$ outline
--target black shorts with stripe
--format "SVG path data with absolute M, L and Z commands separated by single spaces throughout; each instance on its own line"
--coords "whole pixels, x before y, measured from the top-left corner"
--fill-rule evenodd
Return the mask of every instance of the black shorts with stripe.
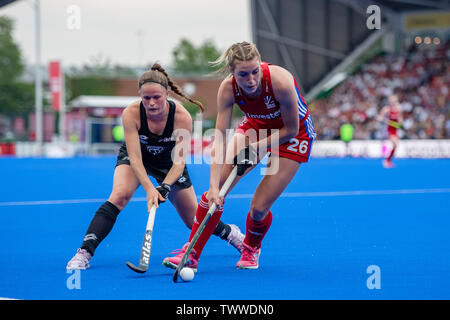
M 144 163 L 144 167 L 146 170 L 147 174 L 151 176 L 156 179 L 158 183 L 162 183 L 168 173 L 171 168 L 154 168 L 148 164 Z M 192 183 L 186 165 L 182 174 L 178 179 L 172 186 L 174 186 L 179 189 L 185 189 L 191 187 Z M 127 150 L 125 145 L 122 145 L 119 151 L 115 167 L 123 164 L 130 165 L 130 162 Z

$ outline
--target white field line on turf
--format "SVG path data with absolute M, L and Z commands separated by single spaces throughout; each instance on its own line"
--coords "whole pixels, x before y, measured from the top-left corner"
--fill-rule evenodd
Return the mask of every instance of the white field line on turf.
M 283 193 L 280 197 L 290 198 L 303 197 L 327 197 L 350 196 L 356 196 L 379 195 L 388 195 L 411 194 L 418 194 L 441 193 L 450 193 L 450 188 L 443 188 L 439 189 L 411 189 L 389 190 L 368 190 L 346 191 L 320 192 L 311 192 L 289 193 Z M 230 195 L 226 198 L 250 198 L 254 195 L 250 194 L 236 194 Z
M 410 189 L 388 190 L 367 190 L 345 191 L 319 192 L 309 192 L 287 193 L 281 194 L 280 198 L 290 198 L 313 197 L 328 197 L 351 196 L 361 196 L 384 195 L 396 195 L 419 194 L 427 194 L 450 193 L 450 188 L 433 188 L 431 189 Z M 91 203 L 101 203 L 107 200 L 103 198 L 99 199 L 81 199 L 59 200 L 29 201 L 0 202 L 0 206 L 22 206 L 45 205 L 72 204 Z M 226 197 L 229 199 L 249 199 L 253 197 L 253 194 L 231 194 Z M 146 197 L 137 197 L 130 200 L 134 202 L 142 202 L 146 201 Z M 200 196 L 196 197 L 200 199 Z

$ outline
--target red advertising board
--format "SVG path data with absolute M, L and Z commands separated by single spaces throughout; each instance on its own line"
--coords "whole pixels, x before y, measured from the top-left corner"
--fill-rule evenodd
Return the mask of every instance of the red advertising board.
M 51 94 L 52 100 L 52 106 L 55 111 L 59 111 L 60 109 L 61 99 L 61 95 L 62 81 L 60 63 L 57 61 L 53 61 L 49 63 L 49 86 Z

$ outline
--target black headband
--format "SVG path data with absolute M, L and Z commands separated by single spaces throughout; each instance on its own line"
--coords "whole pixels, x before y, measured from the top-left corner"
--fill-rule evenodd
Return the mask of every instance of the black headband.
M 166 89 L 167 89 L 167 84 L 161 83 L 161 82 L 149 79 L 148 79 L 146 80 L 145 80 L 140 83 L 140 87 L 141 87 L 146 83 L 152 83 L 150 82 L 160 84 L 162 86 Z

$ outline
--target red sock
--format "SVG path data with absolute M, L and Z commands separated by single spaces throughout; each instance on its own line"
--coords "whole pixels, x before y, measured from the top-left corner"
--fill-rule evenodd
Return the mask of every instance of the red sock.
M 270 227 L 272 222 L 273 215 L 270 210 L 265 218 L 261 221 L 257 221 L 252 219 L 250 213 L 248 214 L 246 224 L 246 233 L 244 241 L 248 246 L 260 248 L 263 239 Z
M 393 157 L 396 150 L 395 146 L 391 151 L 391 152 L 387 160 L 390 161 L 391 161 L 392 157 Z
M 194 246 L 194 250 L 195 250 L 197 254 L 197 258 L 200 258 L 202 251 L 208 240 L 214 231 L 216 227 L 220 220 L 221 216 L 223 212 L 223 209 L 217 209 L 215 213 L 211 217 L 199 238 Z M 190 242 L 198 229 L 199 225 L 201 224 L 209 209 L 208 199 L 206 197 L 206 191 L 202 196 L 197 209 L 190 236 L 189 239 Z

